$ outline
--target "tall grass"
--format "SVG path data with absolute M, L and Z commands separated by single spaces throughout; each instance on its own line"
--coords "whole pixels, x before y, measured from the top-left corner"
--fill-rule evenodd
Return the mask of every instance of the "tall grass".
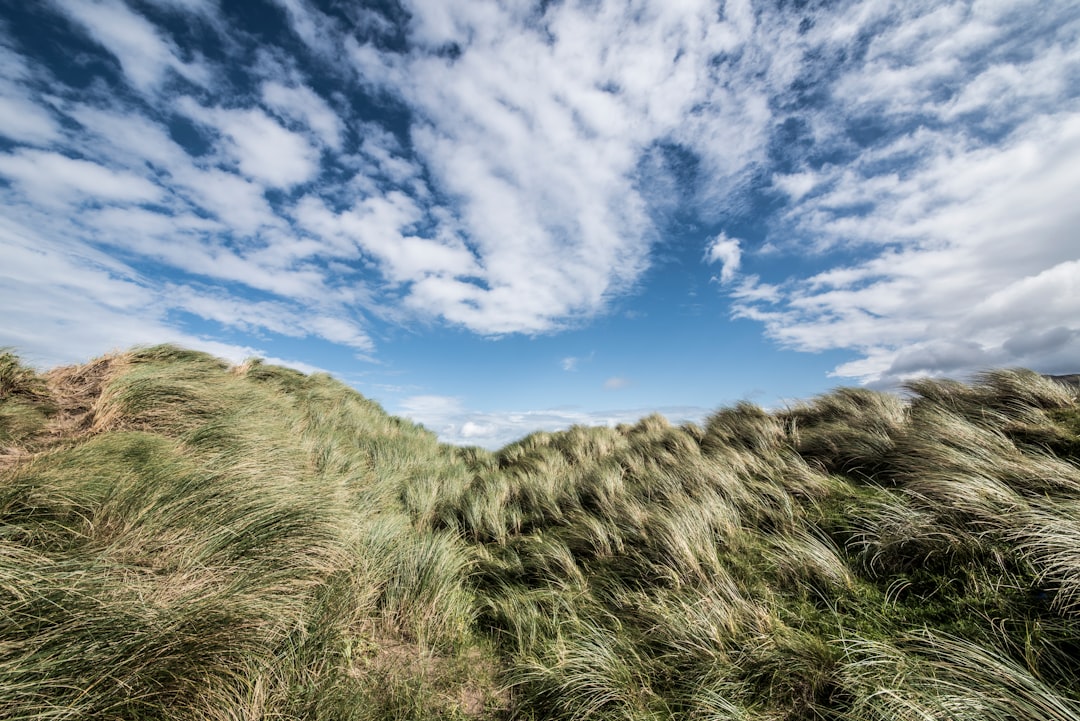
M 38 375 L 10 353 L 0 355 L 0 719 L 483 719 L 1080 719 L 1080 466 L 1080 411 L 1074 389 L 1025 371 L 994 371 L 969 384 L 937 380 L 912 383 L 908 398 L 845 388 L 771 414 L 746 402 L 717 412 L 700 425 L 674 426 L 658 415 L 624 426 L 535 433 L 496 451 L 449 447 L 328 376 L 303 374 L 253 360 L 234 367 L 205 354 L 157 345 Z
M 409 515 L 396 499 L 402 482 L 441 454 L 432 436 L 385 415 L 381 409 L 327 377 L 307 377 L 253 363 L 234 371 L 210 356 L 158 346 L 113 359 L 122 372 L 104 373 L 85 435 L 74 446 L 65 439 L 29 439 L 33 453 L 5 473 L 0 492 L 0 531 L 5 543 L 0 580 L 4 611 L 0 620 L 0 718 L 250 718 L 254 717 L 363 718 L 367 709 L 399 713 L 367 693 L 380 665 L 360 662 L 380 655 L 357 653 L 357 648 L 393 648 L 393 655 L 455 657 L 469 649 L 475 605 L 469 583 L 467 548 L 452 537 L 413 534 Z M 432 675 L 429 665 L 406 664 L 398 682 L 405 691 Z M 409 714 L 417 709 L 415 693 L 395 695 Z M 440 693 L 462 680 L 437 674 Z M 380 463 L 390 467 L 392 478 L 380 478 Z M 456 701 L 440 704 L 452 716 Z

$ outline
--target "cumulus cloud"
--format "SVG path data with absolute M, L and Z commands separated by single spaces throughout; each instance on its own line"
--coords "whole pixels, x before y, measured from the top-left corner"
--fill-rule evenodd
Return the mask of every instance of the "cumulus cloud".
M 172 300 L 140 273 L 109 255 L 83 245 L 78 251 L 0 214 L 0 244 L 4 249 L 4 263 L 0 265 L 0 305 L 5 309 L 4 342 L 13 345 L 26 360 L 42 368 L 87 360 L 110 350 L 120 350 L 141 344 L 171 342 L 212 353 L 236 363 L 253 356 L 268 357 L 267 353 L 253 346 L 233 344 L 183 331 L 170 324 L 166 316 Z M 271 362 L 310 372 L 318 369 L 303 361 L 270 357 Z
M 328 60 L 333 60 L 336 48 L 335 42 L 340 35 L 340 30 L 332 18 L 319 10 L 306 0 L 273 0 L 286 14 L 293 32 L 314 52 Z
M 0 42 L 0 116 L 3 219 L 36 232 L 60 254 L 80 258 L 123 256 L 131 265 L 103 276 L 72 270 L 90 295 L 135 293 L 153 329 L 169 328 L 170 309 L 250 333 L 311 334 L 361 353 L 374 350 L 365 316 L 444 322 L 484 335 L 554 332 L 602 313 L 647 276 L 666 213 L 681 212 L 700 227 L 732 227 L 755 193 L 766 196 L 765 256 L 753 235 L 716 235 L 705 250 L 736 316 L 756 320 L 782 346 L 807 351 L 842 350 L 854 355 L 834 373 L 876 384 L 985 364 L 1024 363 L 1048 370 L 1064 363 L 1077 344 L 1075 187 L 1080 187 L 1079 21 L 1069 1 L 850 3 L 785 7 L 707 0 L 620 2 L 561 2 L 530 6 L 486 0 L 406 1 L 400 28 L 375 11 L 296 0 L 274 0 L 309 54 L 292 59 L 293 40 L 229 33 L 211 0 L 152 0 L 164 13 L 145 15 L 123 0 L 54 0 L 46 6 L 117 61 L 79 66 L 96 74 L 88 87 L 65 84 L 10 37 Z M 173 277 L 175 304 L 130 274 L 146 265 Z M 201 33 L 214 40 L 231 72 L 188 42 Z M 120 314 L 90 313 L 85 322 L 119 323 Z M 476 438 L 495 425 L 480 418 L 468 430 Z M 61 275 L 41 279 L 65 289 Z
M 740 266 L 742 253 L 740 240 L 731 238 L 722 232 L 710 242 L 706 252 L 705 261 L 711 264 L 719 262 L 721 265 L 720 282 L 726 284 L 735 278 Z
M 0 134 L 16 141 L 32 144 L 44 144 L 58 138 L 59 128 L 49 111 L 20 94 L 10 95 L 3 94 L 6 88 L 0 83 Z
M 203 107 L 186 96 L 177 105 L 178 109 L 221 134 L 225 151 L 237 164 L 242 173 L 253 180 L 272 187 L 287 187 L 310 180 L 319 169 L 319 152 L 301 135 L 289 130 L 259 109 L 239 110 Z
M 799 201 L 818 185 L 818 177 L 814 172 L 806 171 L 790 174 L 775 174 L 772 179 L 773 186 L 787 194 L 792 201 Z
M 449 2 L 440 4 L 410 3 L 409 39 L 420 49 L 403 55 L 353 43 L 352 60 L 360 76 L 377 88 L 396 94 L 416 110 L 418 121 L 411 130 L 415 149 L 431 173 L 435 187 L 456 199 L 453 215 L 478 257 L 478 272 L 470 276 L 440 276 L 415 284 L 407 300 L 409 306 L 483 333 L 542 332 L 557 329 L 568 320 L 604 311 L 610 299 L 630 287 L 647 267 L 655 230 L 636 174 L 641 160 L 659 143 L 689 146 L 715 174 L 710 192 L 718 194 L 753 163 L 762 159 L 769 116 L 765 92 L 748 82 L 723 82 L 712 61 L 720 54 L 734 53 L 754 36 L 753 14 L 734 6 L 718 23 L 712 2 L 644 3 L 638 13 L 627 13 L 621 3 L 549 4 L 541 14 L 495 2 Z M 744 61 L 760 69 L 769 63 L 756 53 Z
M 227 167 L 230 159 L 264 182 L 293 182 L 313 172 L 309 167 L 276 175 L 275 165 L 259 166 L 261 149 L 234 144 L 226 132 L 233 117 L 213 117 L 216 108 L 203 109 L 226 130 L 211 125 L 224 147 L 222 153 L 200 158 L 174 140 L 165 124 L 115 102 L 95 105 L 87 102 L 56 103 L 79 134 L 49 136 L 52 149 L 22 147 L 0 155 L 0 176 L 8 185 L 0 190 L 6 232 L 1 240 L 14 293 L 7 301 L 13 318 L 5 327 L 6 340 L 43 363 L 72 361 L 109 348 L 156 341 L 176 341 L 236 360 L 249 355 L 270 355 L 251 346 L 213 340 L 185 329 L 175 321 L 181 313 L 260 338 L 272 334 L 288 337 L 319 338 L 366 355 L 374 346 L 353 303 L 366 298 L 362 290 L 337 291 L 323 269 L 303 262 L 312 254 L 311 241 L 279 234 L 290 222 L 269 205 L 264 186 Z M 256 134 L 257 139 L 278 141 L 283 154 L 268 161 L 286 169 L 299 167 L 292 149 L 309 147 L 306 142 L 288 143 L 295 136 L 281 127 L 281 134 Z M 158 274 L 165 267 L 173 281 L 162 284 L 133 270 L 137 266 Z M 254 131 L 277 122 L 255 109 Z M 273 299 L 252 300 L 245 289 L 269 293 Z M 23 64 L 8 62 L 21 78 L 31 79 Z
M 92 162 L 68 157 L 60 153 L 28 149 L 20 149 L 13 153 L 0 155 L 0 174 L 19 186 L 35 202 L 44 205 L 55 205 L 71 199 L 92 198 L 115 202 L 150 202 L 158 199 L 162 192 L 156 185 L 142 177 L 108 168 Z
M 187 80 L 203 85 L 207 83 L 209 73 L 199 61 L 183 61 L 175 44 L 164 36 L 153 24 L 118 0 L 52 0 L 71 20 L 84 27 L 91 37 L 116 57 L 132 85 L 144 92 L 155 91 L 164 80 L 167 71 L 171 69 Z
M 832 244 L 891 245 L 861 264 L 844 265 L 793 283 L 786 292 L 783 308 L 767 310 L 748 296 L 735 312 L 763 320 L 770 333 L 786 345 L 804 350 L 854 349 L 864 354 L 861 359 L 837 367 L 836 374 L 888 385 L 918 374 L 950 372 L 993 365 L 1029 363 L 1045 368 L 1037 356 L 1010 353 L 1006 341 L 1029 325 L 1078 328 L 1075 247 L 1071 239 L 1080 216 L 1069 189 L 1080 182 L 1077 165 L 1064 159 L 1080 157 L 1080 113 L 1034 120 L 1017 128 L 1006 142 L 996 147 L 967 147 L 963 140 L 955 140 L 944 153 L 928 154 L 903 178 L 875 184 L 881 178 L 850 169 L 833 171 L 831 190 L 793 210 L 791 216 L 803 230 Z M 854 216 L 841 211 L 854 201 L 868 204 L 874 212 Z
M 774 229 L 788 255 L 810 248 L 833 267 L 807 276 L 792 275 L 780 283 L 744 285 L 732 293 L 735 316 L 759 320 L 783 346 L 809 351 L 850 350 L 858 357 L 835 368 L 836 375 L 888 387 L 915 375 L 965 372 L 988 366 L 1026 365 L 1046 371 L 1068 370 L 1067 352 L 1076 352 L 1077 313 L 1075 232 L 1080 216 L 1072 191 L 1080 181 L 1080 102 L 1065 78 L 1080 65 L 1080 48 L 1075 41 L 1078 18 L 1059 2 L 1041 6 L 1036 28 L 1020 23 L 1036 5 L 970 5 L 958 2 L 936 7 L 917 4 L 865 14 L 861 21 L 875 27 L 864 62 L 839 71 L 822 111 L 834 118 L 863 119 L 875 132 L 854 144 L 839 123 L 819 122 L 819 142 L 845 155 L 842 163 L 819 162 L 816 169 L 773 176 L 773 186 L 788 196 L 788 208 Z M 836 35 L 824 35 L 825 48 Z
M 288 86 L 276 81 L 265 82 L 262 88 L 262 98 L 264 103 L 285 118 L 302 123 L 326 145 L 335 150 L 340 150 L 342 146 L 343 127 L 340 118 L 324 99 L 309 88 L 302 85 Z

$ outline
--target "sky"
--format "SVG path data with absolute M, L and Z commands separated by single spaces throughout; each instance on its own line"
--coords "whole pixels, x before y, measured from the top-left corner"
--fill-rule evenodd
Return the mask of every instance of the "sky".
M 335 375 L 392 412 L 421 422 L 447 442 L 495 448 L 535 430 L 628 422 L 658 411 L 675 422 L 696 421 L 741 399 L 777 408 L 846 384 L 893 390 L 919 375 L 965 378 L 986 368 L 1021 366 L 1047 373 L 1080 372 L 1080 7 L 1072 0 L 731 0 L 0 0 L 0 343 L 42 369 L 133 346 L 171 341 L 237 362 L 249 357 Z

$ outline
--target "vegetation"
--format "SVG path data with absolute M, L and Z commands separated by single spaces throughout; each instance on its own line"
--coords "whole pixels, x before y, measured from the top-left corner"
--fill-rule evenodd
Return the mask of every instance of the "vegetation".
M 334 380 L 250 361 L 236 368 L 201 353 L 160 345 L 38 375 L 7 352 L 0 359 L 0 719 L 832 719 L 1080 719 L 1080 408 L 1074 387 L 1024 371 L 988 372 L 971 385 L 939 380 L 914 382 L 907 398 L 845 388 L 777 413 L 742 404 L 715 413 L 702 425 L 673 426 L 657 415 L 628 426 L 535 433 L 496 452 L 448 446 Z

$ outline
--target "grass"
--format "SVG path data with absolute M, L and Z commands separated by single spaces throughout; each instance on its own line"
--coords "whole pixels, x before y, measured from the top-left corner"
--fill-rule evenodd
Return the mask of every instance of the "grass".
M 631 425 L 532 434 L 497 451 L 450 447 L 334 380 L 250 361 L 234 367 L 205 354 L 159 345 L 39 374 L 8 351 L 0 355 L 0 719 L 831 719 L 1080 719 L 1080 409 L 1075 388 L 1019 370 L 987 372 L 970 384 L 928 379 L 911 385 L 908 398 L 845 388 L 772 414 L 747 403 L 718 411 L 700 425 L 673 426 L 657 415 Z

